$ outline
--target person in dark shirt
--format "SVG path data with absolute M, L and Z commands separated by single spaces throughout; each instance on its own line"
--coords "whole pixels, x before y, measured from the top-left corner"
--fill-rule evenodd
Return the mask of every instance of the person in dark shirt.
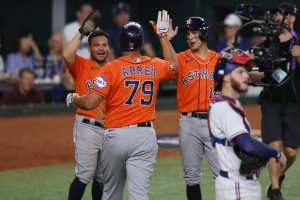
M 297 65 L 291 79 L 290 79 L 283 85 L 276 87 L 265 87 L 260 96 L 261 109 L 262 115 L 262 138 L 265 143 L 278 150 L 282 150 L 285 154 L 287 158 L 287 167 L 283 170 L 278 170 L 278 163 L 270 161 L 268 166 L 269 170 L 271 184 L 269 185 L 267 195 L 272 200 L 283 200 L 280 188 L 286 172 L 292 165 L 296 159 L 297 151 L 300 146 L 300 133 L 298 127 L 300 123 L 300 105 L 299 107 L 300 99 L 300 46 L 293 43 L 293 39 L 296 35 L 293 30 L 293 26 L 296 19 L 296 8 L 293 4 L 282 3 L 274 14 L 274 20 L 280 24 L 285 19 L 284 23 L 289 26 L 290 30 L 285 29 L 279 36 L 279 57 L 288 58 L 277 67 L 293 67 L 293 62 Z M 265 74 L 265 80 L 271 78 Z M 287 13 L 286 17 L 283 16 Z
M 42 103 L 44 99 L 43 95 L 39 90 L 34 87 L 34 83 L 35 75 L 32 69 L 28 68 L 24 68 L 20 70 L 19 75 L 19 79 L 18 84 L 12 87 L 6 91 L 3 95 L 2 104 L 9 105 L 32 104 L 35 104 Z
M 130 21 L 130 8 L 128 4 L 124 2 L 120 2 L 112 6 L 113 22 L 115 22 L 105 29 L 105 30 L 109 35 L 109 42 L 113 52 L 113 57 L 117 58 L 121 56 L 123 51 L 122 50 L 120 46 L 119 39 L 121 31 L 121 28 Z M 144 34 L 144 39 L 143 50 L 146 55 L 150 57 L 155 57 L 155 52 L 151 43 L 150 42 L 149 37 L 145 31 Z

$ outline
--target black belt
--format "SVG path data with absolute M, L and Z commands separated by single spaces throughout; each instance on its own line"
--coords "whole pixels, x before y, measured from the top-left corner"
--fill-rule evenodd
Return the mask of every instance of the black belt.
M 147 121 L 145 122 L 139 123 L 138 122 L 137 127 L 152 127 L 151 121 Z
M 208 117 L 207 112 L 182 112 L 182 115 L 186 116 L 193 117 L 201 119 L 207 119 Z
M 102 123 L 95 121 L 89 120 L 91 119 L 83 118 L 82 120 L 82 124 L 83 123 L 96 126 L 102 128 L 104 128 L 104 125 Z

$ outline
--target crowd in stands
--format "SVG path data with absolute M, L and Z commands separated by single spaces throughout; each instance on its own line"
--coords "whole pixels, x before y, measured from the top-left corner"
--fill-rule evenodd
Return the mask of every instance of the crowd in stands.
M 62 55 L 63 45 L 72 39 L 77 32 L 81 24 L 90 12 L 94 10 L 92 4 L 86 3 L 80 6 L 76 12 L 76 20 L 65 25 L 62 32 L 52 33 L 48 41 L 48 54 L 42 55 L 32 33 L 28 32 L 22 34 L 18 37 L 15 49 L 4 58 L 0 52 L 0 105 L 32 104 L 39 103 L 58 103 L 63 102 L 67 93 L 73 90 L 73 79 L 71 75 L 64 66 L 64 62 Z M 130 21 L 130 5 L 124 2 L 119 2 L 112 7 L 113 23 L 103 29 L 109 33 L 109 41 L 111 48 L 110 59 L 118 57 L 122 54 L 118 40 L 122 26 Z M 220 52 L 228 47 L 232 47 L 235 34 L 242 24 L 241 18 L 234 14 L 229 14 L 224 21 L 224 30 L 216 49 Z M 147 33 L 145 33 L 143 50 L 145 54 L 151 57 L 155 57 L 155 52 Z M 77 53 L 82 56 L 89 58 L 88 43 L 87 38 L 83 39 L 80 47 Z M 245 50 L 250 47 L 250 42 L 240 37 L 240 48 Z M 0 34 L 0 48 L 1 50 L 2 38 Z

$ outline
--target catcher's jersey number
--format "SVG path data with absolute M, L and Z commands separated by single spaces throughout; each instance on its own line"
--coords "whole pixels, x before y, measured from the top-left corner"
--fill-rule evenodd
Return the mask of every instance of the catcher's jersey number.
M 152 103 L 152 99 L 154 91 L 154 85 L 153 81 L 148 80 L 141 83 L 140 80 L 126 80 L 124 83 L 126 88 L 132 88 L 131 93 L 125 102 L 126 105 L 130 105 L 134 103 L 135 101 L 135 97 L 137 93 L 138 92 L 142 92 L 142 93 L 144 97 L 139 99 L 138 101 L 139 101 L 141 105 L 149 105 Z M 139 90 L 140 84 L 141 86 L 141 90 Z

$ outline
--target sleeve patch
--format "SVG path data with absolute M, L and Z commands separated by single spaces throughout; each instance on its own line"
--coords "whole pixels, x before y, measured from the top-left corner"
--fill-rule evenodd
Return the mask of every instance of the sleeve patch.
M 93 81 L 94 87 L 98 88 L 102 88 L 106 86 L 107 85 L 107 81 L 105 77 L 101 76 L 98 77 Z

